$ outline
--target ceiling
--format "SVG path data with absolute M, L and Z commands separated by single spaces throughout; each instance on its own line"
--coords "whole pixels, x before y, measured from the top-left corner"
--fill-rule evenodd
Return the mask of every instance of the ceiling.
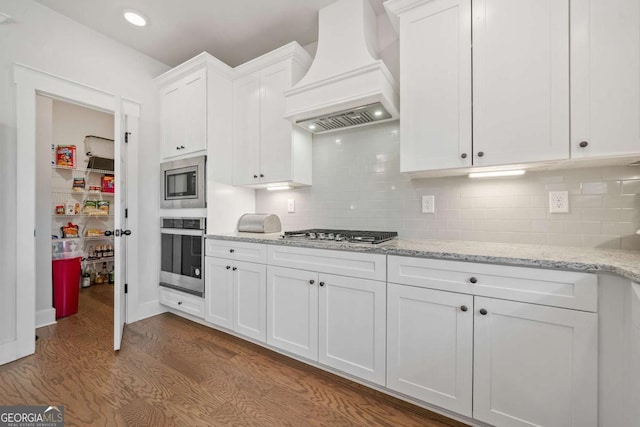
M 204 50 L 233 67 L 295 40 L 304 46 L 317 40 L 318 22 L 318 10 L 336 0 L 116 0 L 35 0 L 40 3 L 72 19 L 170 66 L 176 66 Z M 132 9 L 144 14 L 149 24 L 145 27 L 134 27 L 124 20 L 122 14 L 125 9 Z M 377 15 L 384 13 L 383 0 L 370 0 Z

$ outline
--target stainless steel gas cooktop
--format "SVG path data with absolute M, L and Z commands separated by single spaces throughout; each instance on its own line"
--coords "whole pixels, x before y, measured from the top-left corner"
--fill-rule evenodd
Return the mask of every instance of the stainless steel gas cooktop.
M 323 229 L 306 229 L 308 230 L 288 231 L 283 234 L 284 239 L 292 239 L 319 241 L 329 241 L 353 243 L 363 243 L 378 244 L 395 238 L 398 234 L 397 232 L 377 231 L 345 230 Z

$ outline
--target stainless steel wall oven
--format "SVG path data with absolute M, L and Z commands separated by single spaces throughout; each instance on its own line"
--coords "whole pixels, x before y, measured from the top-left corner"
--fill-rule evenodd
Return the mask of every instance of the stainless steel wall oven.
M 160 285 L 199 296 L 204 296 L 204 242 L 205 218 L 162 218 L 161 237 L 161 260 Z

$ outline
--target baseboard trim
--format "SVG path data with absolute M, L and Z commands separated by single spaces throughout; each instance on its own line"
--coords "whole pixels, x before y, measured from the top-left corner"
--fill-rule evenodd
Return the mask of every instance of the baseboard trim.
M 57 323 L 55 318 L 56 312 L 55 308 L 49 308 L 42 310 L 36 312 L 36 328 L 39 328 Z
M 139 303 L 137 310 L 135 310 L 136 318 L 130 320 L 128 323 L 132 323 L 151 317 L 161 314 L 167 311 L 167 308 L 159 303 L 159 300 L 155 300 L 140 304 Z

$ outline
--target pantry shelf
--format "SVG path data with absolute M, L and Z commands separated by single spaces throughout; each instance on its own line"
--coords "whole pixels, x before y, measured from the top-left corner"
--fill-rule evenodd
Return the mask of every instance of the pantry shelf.
M 99 196 L 114 197 L 116 193 L 106 192 L 93 192 L 85 191 L 61 190 L 55 190 L 51 192 L 53 193 L 51 194 L 63 194 L 67 195 L 68 194 L 80 196 Z
M 69 171 L 81 173 L 93 173 L 109 175 L 113 175 L 114 171 L 110 170 L 106 170 L 89 168 L 74 168 L 62 166 L 54 165 L 52 165 L 52 169 L 55 170 L 65 171 Z

